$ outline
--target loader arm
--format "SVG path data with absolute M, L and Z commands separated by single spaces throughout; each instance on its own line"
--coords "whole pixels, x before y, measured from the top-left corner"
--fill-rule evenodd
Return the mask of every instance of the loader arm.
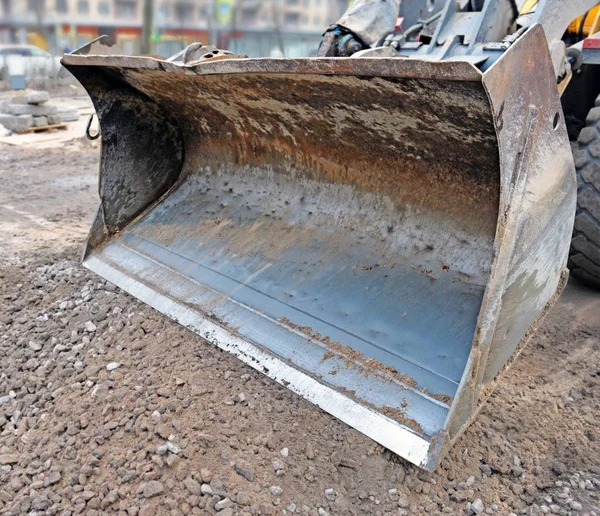
M 349 30 L 355 30 L 364 40 L 371 41 L 381 40 L 385 46 L 394 48 L 395 54 L 382 54 L 378 44 L 372 44 L 372 48 L 359 52 L 356 57 L 365 57 L 383 55 L 394 55 L 431 60 L 462 60 L 472 63 L 483 71 L 489 69 L 520 36 L 526 29 L 534 24 L 540 24 L 544 29 L 557 78 L 565 74 L 566 61 L 565 46 L 561 39 L 571 22 L 598 5 L 598 0 L 539 0 L 526 2 L 511 0 L 486 0 L 478 2 L 449 0 L 432 4 L 427 0 L 413 0 L 400 3 L 399 17 L 403 20 L 401 33 L 396 35 L 385 33 L 384 26 L 393 29 L 396 19 L 391 17 L 385 24 L 381 22 L 387 3 L 376 0 L 365 0 L 361 2 L 370 6 L 368 10 L 383 10 L 379 16 L 371 16 L 379 22 L 365 25 L 365 20 L 360 19 L 361 11 L 352 6 L 339 22 Z M 406 38 L 403 34 L 411 32 L 411 36 Z

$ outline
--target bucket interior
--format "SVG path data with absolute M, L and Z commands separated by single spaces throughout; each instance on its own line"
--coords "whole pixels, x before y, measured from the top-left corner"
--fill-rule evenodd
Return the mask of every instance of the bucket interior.
M 175 118 L 183 134 L 184 164 L 177 183 L 157 203 L 88 257 L 88 266 L 102 262 L 167 297 L 181 303 L 340 392 L 426 437 L 442 430 L 469 355 L 489 271 L 498 212 L 499 186 L 498 148 L 488 101 L 481 83 L 423 79 L 280 74 L 243 74 L 196 76 L 129 71 L 125 80 Z M 118 173 L 118 164 L 104 163 L 105 174 Z

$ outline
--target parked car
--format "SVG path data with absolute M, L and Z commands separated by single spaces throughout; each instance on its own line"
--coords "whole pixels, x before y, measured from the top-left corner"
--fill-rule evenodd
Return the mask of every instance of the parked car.
M 52 57 L 49 53 L 33 45 L 24 45 L 10 44 L 8 45 L 0 45 L 0 56 L 19 55 L 19 56 L 36 57 L 48 58 Z
M 26 80 L 33 79 L 49 79 L 59 77 L 63 69 L 60 63 L 60 57 L 51 55 L 51 54 L 33 45 L 6 44 L 8 45 L 0 45 L 0 80 L 7 80 L 10 71 L 11 76 L 15 74 L 24 75 Z

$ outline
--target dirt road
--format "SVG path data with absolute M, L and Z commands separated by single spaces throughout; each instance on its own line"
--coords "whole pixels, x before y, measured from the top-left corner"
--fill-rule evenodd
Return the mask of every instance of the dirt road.
M 97 203 L 96 184 L 98 147 L 79 139 L 58 149 L 33 150 L 0 145 L 0 514 L 224 514 L 529 514 L 600 514 L 600 295 L 572 282 L 515 366 L 509 371 L 473 426 L 466 432 L 434 475 L 421 472 L 365 437 L 78 266 L 78 258 Z

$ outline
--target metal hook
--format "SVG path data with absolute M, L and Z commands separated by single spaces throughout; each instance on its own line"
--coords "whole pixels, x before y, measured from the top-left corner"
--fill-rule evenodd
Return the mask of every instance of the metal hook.
M 91 135 L 90 132 L 91 125 L 95 114 L 91 114 L 86 128 L 86 136 L 88 140 L 94 140 L 98 139 L 101 135 L 100 129 L 95 135 Z

